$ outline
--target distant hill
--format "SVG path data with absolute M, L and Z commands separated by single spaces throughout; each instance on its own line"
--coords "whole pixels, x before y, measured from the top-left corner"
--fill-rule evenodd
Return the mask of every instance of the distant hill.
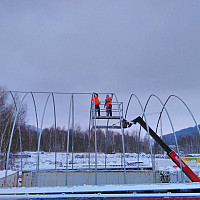
M 30 130 L 35 131 L 39 133 L 40 133 L 40 129 L 41 130 L 39 127 L 37 131 L 37 129 L 38 128 L 32 125 L 26 125 L 26 128 Z
M 183 129 L 180 130 L 175 132 L 176 136 L 177 136 L 177 140 L 181 137 L 191 136 L 192 135 L 197 132 L 197 128 L 196 126 L 194 127 L 190 127 Z M 172 133 L 168 134 L 163 136 L 163 140 L 169 145 L 175 145 L 174 134 Z M 198 126 L 200 130 L 200 125 L 198 125 Z

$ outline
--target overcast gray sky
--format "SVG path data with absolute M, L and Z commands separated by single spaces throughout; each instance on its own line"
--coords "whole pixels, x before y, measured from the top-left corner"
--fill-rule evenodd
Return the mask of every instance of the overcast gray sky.
M 117 94 L 119 100 L 128 101 L 128 96 L 132 93 L 138 94 L 143 104 L 150 94 L 154 93 L 164 100 L 171 94 L 176 94 L 185 100 L 200 123 L 200 86 L 199 82 L 200 68 L 200 1 L 182 0 L 125 0 L 90 0 L 28 0 L 0 0 L 0 86 L 6 86 L 8 90 L 39 91 L 84 92 L 105 92 L 110 91 Z M 183 127 L 186 123 L 179 120 Z M 183 117 L 181 112 L 177 118 Z

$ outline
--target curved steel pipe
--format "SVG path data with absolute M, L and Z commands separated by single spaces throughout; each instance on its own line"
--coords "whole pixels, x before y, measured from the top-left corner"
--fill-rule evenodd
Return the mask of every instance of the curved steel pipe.
M 167 103 L 170 99 L 170 98 L 174 97 L 180 100 L 184 105 L 187 109 L 191 116 L 194 122 L 196 127 L 197 127 L 197 130 L 200 136 L 200 130 L 197 123 L 195 118 L 193 114 L 185 102 L 179 97 L 175 95 L 170 95 L 166 101 L 166 105 Z
M 35 113 L 36 122 L 37 134 L 39 132 L 39 128 L 38 121 L 37 109 L 35 100 L 34 96 L 32 92 L 30 92 L 30 93 L 32 97 L 34 107 Z
M 133 95 L 137 100 L 140 106 L 142 113 L 143 113 L 142 116 L 144 116 L 145 122 L 147 126 L 147 130 L 150 144 L 151 160 L 152 164 L 153 176 L 153 182 L 155 182 L 154 178 L 155 168 L 153 160 L 153 156 L 152 145 L 149 131 L 149 127 L 147 122 L 147 118 L 146 115 L 145 110 L 144 110 L 142 105 L 141 102 L 137 96 L 138 95 L 132 94 L 130 95 L 132 96 L 130 96 L 126 111 L 125 116 L 127 116 L 128 109 Z M 138 153 L 138 157 L 139 159 L 139 155 Z
M 170 99 L 170 98 L 174 97 L 181 101 L 187 109 L 189 112 L 193 120 L 194 121 L 197 128 L 197 130 L 200 136 L 199 126 L 198 128 L 198 126 L 195 118 L 193 114 L 185 102 L 179 97 L 175 95 L 170 95 L 165 102 L 162 109 L 160 113 L 160 115 L 157 123 L 156 130 L 157 132 L 158 125 L 161 118 L 161 117 L 163 110 Z M 180 151 L 179 151 L 177 139 L 175 134 L 173 130 L 174 137 L 175 135 L 175 140 L 177 147 L 179 159 L 180 164 L 181 164 L 180 159 Z M 182 173 L 182 180 L 183 178 L 183 171 Z M 181 168 L 182 170 L 182 165 Z
M 11 96 L 13 100 L 15 106 L 16 112 L 17 114 L 17 110 L 18 110 L 16 102 L 14 97 L 11 91 L 5 91 L 0 95 L 0 99 L 4 94 L 9 93 L 10 93 Z M 19 132 L 20 144 L 21 159 L 21 172 L 22 170 L 22 145 L 21 138 L 21 134 L 20 123 L 18 127 Z
M 149 97 L 145 106 L 145 110 L 146 109 L 149 102 L 152 97 L 154 97 L 159 101 L 162 106 L 162 110 L 161 110 L 159 118 L 157 123 L 156 130 L 156 134 L 157 132 L 157 131 L 159 123 L 160 120 L 164 109 L 166 113 L 170 123 L 172 130 L 175 140 L 178 153 L 179 159 L 180 164 L 181 172 L 182 181 L 184 182 L 184 178 L 182 169 L 182 165 L 180 156 L 180 152 L 178 143 L 177 138 L 175 133 L 173 124 L 170 116 L 167 110 L 165 105 L 167 105 L 161 101 L 161 100 L 157 95 L 151 94 Z
M 5 180 L 5 187 L 7 187 L 7 175 L 8 169 L 9 157 L 12 141 L 13 135 L 15 126 L 17 119 L 20 109 L 20 107 L 17 111 L 17 113 L 16 113 L 12 129 L 11 133 L 10 140 L 8 148 L 7 156 L 6 165 Z M 23 102 L 25 98 L 28 94 L 27 92 L 22 99 L 20 105 L 21 108 Z
M 10 91 L 6 91 L 4 92 L 0 95 L 0 99 L 1 98 L 3 94 L 7 93 L 11 93 L 10 94 L 13 100 L 15 107 L 16 111 L 16 115 L 18 115 L 18 109 L 19 111 L 21 110 L 17 108 L 17 103 L 16 105 L 15 97 L 14 97 L 12 92 Z M 20 124 L 20 120 L 19 123 L 18 127 L 20 139 L 20 144 L 21 160 L 21 172 L 22 170 L 22 165 L 23 167 L 22 160 L 22 144 L 21 133 Z M 35 113 L 36 117 L 37 129 L 38 131 L 38 126 L 37 111 L 36 106 L 33 94 L 30 92 L 31 95 L 32 95 L 33 103 L 34 101 Z M 29 93 L 29 92 L 27 92 L 24 97 L 22 101 L 21 100 L 21 105 L 19 106 L 21 106 L 25 98 Z M 7 184 L 7 171 L 5 177 L 6 181 L 5 181 Z M 11 152 L 8 152 L 8 156 L 10 153 Z
M 18 123 L 18 127 L 20 142 L 20 146 L 21 160 L 21 172 L 22 170 L 22 164 L 23 166 L 22 161 L 22 140 L 21 136 L 22 138 L 21 134 L 20 121 L 18 121 L 19 125 Z M 13 93 L 10 91 L 9 90 L 10 95 L 11 95 L 15 106 L 16 112 L 16 114 L 18 110 L 17 106 Z
M 45 104 L 42 117 L 41 123 L 39 136 L 38 140 L 38 144 L 37 157 L 37 164 L 36 169 L 38 172 L 39 168 L 39 154 L 40 146 L 42 131 L 43 123 L 46 109 L 47 105 L 48 102 L 51 95 L 51 93 L 50 93 L 47 98 Z

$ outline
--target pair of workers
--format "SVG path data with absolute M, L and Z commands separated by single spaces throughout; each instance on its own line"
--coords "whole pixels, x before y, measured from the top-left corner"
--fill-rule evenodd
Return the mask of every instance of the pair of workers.
M 104 107 L 106 107 L 106 110 L 107 116 L 112 116 L 112 101 L 113 93 L 110 98 L 109 94 L 108 96 L 107 94 L 106 97 Z M 93 100 L 95 105 L 95 110 L 98 114 L 99 117 L 100 115 L 100 102 L 98 98 L 98 94 L 96 93 L 94 93 L 94 98 L 92 98 L 92 102 Z

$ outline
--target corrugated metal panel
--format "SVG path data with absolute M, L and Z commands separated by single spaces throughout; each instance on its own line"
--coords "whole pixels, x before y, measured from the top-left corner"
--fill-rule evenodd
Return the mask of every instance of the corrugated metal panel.
M 7 185 L 6 186 L 9 187 L 17 187 L 18 185 L 18 179 L 19 175 L 17 171 L 8 171 L 7 181 Z M 0 187 L 5 187 L 5 180 L 5 176 L 2 176 L 0 179 Z
M 38 182 L 36 179 L 36 172 L 24 172 L 22 175 L 22 186 L 25 187 L 40 186 L 38 187 L 49 186 L 47 187 L 54 186 L 65 186 L 66 184 L 66 173 L 64 172 L 47 172 L 41 171 L 43 172 L 38 172 Z M 86 184 L 87 185 L 95 185 L 95 172 L 79 172 L 75 171 L 75 172 L 70 171 L 72 172 L 68 172 L 67 181 L 67 185 L 70 186 L 82 185 Z M 125 184 L 124 179 L 124 172 L 122 171 L 98 171 L 97 174 L 97 185 L 112 184 Z M 126 174 L 126 184 L 146 184 L 153 183 L 153 175 L 151 171 L 127 171 Z M 161 182 L 160 181 L 160 177 L 159 172 L 155 172 L 154 176 L 157 183 Z

